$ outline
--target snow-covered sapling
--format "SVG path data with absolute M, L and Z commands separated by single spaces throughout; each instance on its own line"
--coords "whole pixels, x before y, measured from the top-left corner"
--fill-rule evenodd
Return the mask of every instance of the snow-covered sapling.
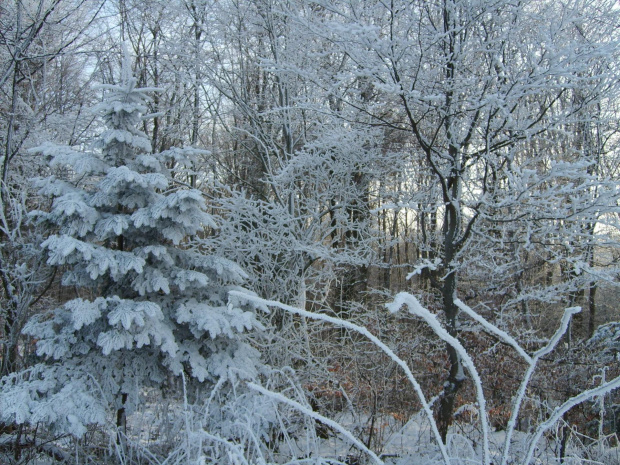
M 40 192 L 53 198 L 50 211 L 32 213 L 54 233 L 43 244 L 48 264 L 62 271 L 62 284 L 76 290 L 76 297 L 47 313 L 33 316 L 23 331 L 37 339 L 37 352 L 43 362 L 26 372 L 2 380 L 0 387 L 0 421 L 20 423 L 42 422 L 77 436 L 84 434 L 87 424 L 102 423 L 108 414 L 116 412 L 116 426 L 124 427 L 127 415 L 139 402 L 140 388 L 160 385 L 167 376 L 184 374 L 191 380 L 201 383 L 233 378 L 249 379 L 255 376 L 260 355 L 244 338 L 245 332 L 261 328 L 250 305 L 234 305 L 228 301 L 228 290 L 239 288 L 246 275 L 239 267 L 225 258 L 210 255 L 192 245 L 192 239 L 206 227 L 216 227 L 212 217 L 205 212 L 206 204 L 200 192 L 175 181 L 169 168 L 174 168 L 176 156 L 185 156 L 183 148 L 152 155 L 149 140 L 138 128 L 148 100 L 147 92 L 155 89 L 137 88 L 135 79 L 125 71 L 121 84 L 101 86 L 105 99 L 95 108 L 107 126 L 90 152 L 46 144 L 33 150 L 50 159 L 50 167 L 62 167 L 68 175 L 63 179 L 51 176 L 39 181 Z

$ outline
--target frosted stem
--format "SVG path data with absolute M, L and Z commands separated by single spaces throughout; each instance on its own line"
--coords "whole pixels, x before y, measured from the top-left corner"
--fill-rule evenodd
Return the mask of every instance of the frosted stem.
M 395 312 L 403 305 L 407 306 L 411 314 L 421 317 L 428 324 L 438 337 L 455 349 L 470 373 L 476 389 L 476 393 L 483 436 L 483 464 L 486 465 L 490 464 L 489 441 L 489 425 L 486 407 L 486 402 L 482 386 L 482 382 L 473 361 L 465 349 L 456 338 L 449 334 L 447 330 L 442 327 L 436 316 L 423 307 L 413 295 L 405 292 L 400 292 L 395 298 L 393 303 L 386 305 L 390 311 Z
M 515 429 L 516 423 L 528 385 L 535 370 L 539 359 L 553 350 L 567 330 L 571 319 L 573 315 L 581 311 L 580 307 L 571 307 L 565 309 L 560 325 L 553 336 L 546 345 L 534 353 L 534 355 L 526 360 L 529 366 L 522 380 L 514 402 L 513 403 L 511 414 L 506 430 L 506 435 L 504 443 L 504 448 L 500 465 L 506 465 L 510 448 L 510 442 Z
M 397 365 L 401 367 L 419 398 L 426 415 L 430 423 L 431 429 L 440 450 L 445 465 L 450 465 L 450 459 L 444 444 L 441 439 L 433 414 L 421 388 L 407 364 L 401 359 L 388 347 L 376 337 L 369 332 L 366 328 L 344 320 L 326 315 L 311 312 L 284 304 L 276 301 L 265 300 L 255 296 L 236 291 L 232 291 L 228 294 L 244 300 L 264 305 L 276 307 L 289 312 L 312 319 L 323 321 L 352 330 L 366 337 L 391 358 Z
M 459 299 L 455 299 L 455 303 L 459 308 L 462 311 L 484 327 L 484 329 L 498 337 L 506 343 L 514 348 L 516 352 L 520 355 L 530 364 L 532 360 L 529 354 L 520 346 L 518 342 L 507 333 L 486 320 L 481 316 L 475 312 L 468 306 Z
M 360 441 L 348 430 L 338 423 L 313 411 L 309 408 L 281 394 L 266 389 L 260 386 L 250 382 L 247 386 L 254 390 L 255 390 L 268 397 L 291 406 L 307 416 L 323 423 L 333 429 L 337 431 L 345 437 L 360 450 L 370 456 L 377 465 L 384 465 L 384 462 L 372 451 Z
M 526 458 L 522 465 L 529 465 L 531 461 L 538 442 L 543 434 L 552 426 L 568 411 L 574 407 L 597 396 L 603 396 L 611 391 L 620 387 L 620 375 L 609 382 L 604 383 L 597 387 L 583 392 L 571 398 L 555 409 L 549 419 L 539 425 L 533 437 L 530 442 L 528 453 Z

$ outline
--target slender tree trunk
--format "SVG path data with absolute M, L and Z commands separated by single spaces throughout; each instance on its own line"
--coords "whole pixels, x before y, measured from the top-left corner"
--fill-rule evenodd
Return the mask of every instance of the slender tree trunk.
M 449 190 L 444 191 L 444 203 L 445 203 L 443 232 L 444 246 L 444 261 L 447 272 L 443 280 L 441 291 L 443 308 L 446 320 L 447 331 L 454 338 L 458 338 L 457 323 L 458 308 L 455 303 L 458 280 L 457 272 L 453 267 L 456 257 L 458 245 L 457 241 L 460 230 L 460 213 L 456 204 L 451 200 L 457 198 L 460 180 L 456 172 L 446 180 Z M 456 395 L 465 379 L 461 360 L 456 350 L 450 345 L 446 343 L 446 348 L 449 365 L 449 374 L 444 386 L 444 391 L 440 399 L 437 415 L 437 425 L 442 439 L 445 444 L 454 410 Z M 456 164 L 458 154 L 456 147 L 450 146 L 450 153 Z
M 124 449 L 125 439 L 127 433 L 126 404 L 128 396 L 126 393 L 121 393 L 120 398 L 121 402 L 121 406 L 117 410 L 116 415 L 117 437 L 117 444 L 121 445 Z
M 5 343 L 3 349 L 0 353 L 2 356 L 2 362 L 0 366 L 0 377 L 10 374 L 16 371 L 19 352 L 18 349 L 18 335 L 17 312 L 12 306 L 7 312 L 5 319 L 4 330 L 4 335 Z
M 448 377 L 444 385 L 444 390 L 441 396 L 437 413 L 437 424 L 440 435 L 444 443 L 446 443 L 447 436 L 452 420 L 457 392 L 458 392 L 465 378 L 461 360 L 456 350 L 450 345 L 446 343 L 446 349 L 448 357 L 449 371 Z M 457 319 L 458 307 L 454 304 L 454 299 L 457 283 L 457 273 L 451 272 L 446 277 L 443 283 L 442 296 L 444 310 L 446 317 L 447 329 L 450 335 L 456 338 L 458 334 L 457 327 Z
M 588 338 L 591 338 L 593 335 L 595 330 L 596 308 L 596 295 L 598 287 L 595 281 L 591 281 L 589 287 L 588 306 L 589 310 L 588 329 Z
M 9 165 L 13 158 L 16 151 L 13 147 L 14 146 L 15 126 L 15 120 L 17 112 L 18 95 L 17 92 L 18 78 L 20 71 L 20 63 L 16 57 L 13 66 L 13 74 L 11 94 L 11 107 L 7 123 L 5 146 L 0 183 L 0 201 L 3 212 L 5 218 L 8 218 L 9 189 L 8 185 Z M 21 7 L 21 3 L 18 3 L 18 25 L 17 30 L 20 30 Z

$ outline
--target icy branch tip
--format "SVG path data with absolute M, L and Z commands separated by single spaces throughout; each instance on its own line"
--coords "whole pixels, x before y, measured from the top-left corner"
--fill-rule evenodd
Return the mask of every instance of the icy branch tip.
M 228 303 L 235 305 L 241 305 L 245 303 L 252 305 L 255 309 L 260 310 L 267 314 L 270 314 L 269 304 L 276 304 L 265 300 L 259 297 L 254 293 L 250 291 L 246 290 L 230 290 L 228 293 Z
M 441 259 L 436 258 L 432 261 L 426 259 L 417 264 L 412 272 L 406 275 L 406 280 L 409 280 L 415 276 L 422 273 L 423 270 L 427 269 L 430 271 L 436 271 L 441 264 Z
M 564 314 L 567 316 L 571 316 L 575 314 L 579 313 L 583 310 L 582 309 L 580 306 L 576 306 L 574 307 L 570 307 L 565 309 Z
M 416 297 L 406 292 L 399 292 L 395 297 L 394 301 L 385 305 L 388 310 L 392 313 L 397 313 L 403 305 L 406 305 L 411 313 L 415 315 L 422 316 L 429 312 L 425 309 L 422 306 L 419 302 Z

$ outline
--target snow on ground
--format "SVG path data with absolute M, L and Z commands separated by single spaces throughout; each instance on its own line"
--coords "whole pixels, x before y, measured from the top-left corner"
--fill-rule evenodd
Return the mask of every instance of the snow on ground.
M 384 437 L 385 444 L 381 451 L 375 451 L 387 465 L 435 465 L 444 464 L 438 449 L 434 443 L 427 421 L 418 414 L 402 427 L 398 428 L 395 421 L 391 424 L 382 423 L 381 427 L 392 432 Z M 604 465 L 620 465 L 620 447 L 609 447 L 609 437 L 597 442 L 572 434 L 562 463 L 559 457 L 560 442 L 551 437 L 542 439 L 530 465 Z M 478 465 L 482 464 L 481 449 L 481 435 L 477 425 L 468 423 L 457 423 L 452 427 L 447 446 L 451 465 Z M 328 459 L 346 460 L 360 455 L 358 451 L 340 438 L 333 435 L 321 441 L 317 454 Z M 512 457 L 508 463 L 512 465 L 521 464 L 526 452 L 530 437 L 527 433 L 515 431 L 511 443 Z M 498 465 L 501 460 L 501 452 L 505 439 L 505 431 L 493 431 L 490 436 L 491 463 Z M 368 421 L 357 422 L 349 415 L 343 415 L 338 421 L 344 426 L 355 431 L 355 424 L 368 424 Z M 307 446 L 298 443 L 299 449 L 304 450 Z
M 374 451 L 386 465 L 445 465 L 438 448 L 434 443 L 428 422 L 421 414 L 412 417 L 405 425 L 390 416 L 382 417 L 375 433 L 382 438 L 383 448 Z M 572 433 L 563 463 L 559 458 L 559 443 L 554 436 L 542 439 L 532 465 L 620 465 L 620 447 L 609 447 L 610 443 L 615 444 L 612 437 L 593 442 L 587 438 Z M 128 432 L 136 444 L 146 449 L 158 447 L 172 438 L 181 428 L 183 405 L 161 403 L 154 403 L 129 417 Z M 285 463 L 291 459 L 291 450 L 299 457 L 322 457 L 336 461 L 354 464 L 361 453 L 338 435 L 331 433 L 327 439 L 316 438 L 314 434 L 304 436 L 291 437 L 292 442 L 281 447 L 279 463 Z M 475 423 L 459 422 L 452 427 L 447 446 L 450 461 L 449 465 L 478 465 L 482 464 L 481 449 L 481 433 Z M 523 432 L 515 431 L 512 442 L 512 450 L 517 459 L 507 463 L 520 465 L 527 449 L 529 435 Z M 501 460 L 501 451 L 505 438 L 505 431 L 493 431 L 490 436 L 491 463 L 498 465 Z M 356 435 L 360 432 L 361 425 L 369 425 L 369 419 L 356 417 L 349 413 L 342 413 L 337 419 L 340 424 Z M 28 465 L 52 465 L 51 459 L 42 457 Z M 14 436 L 2 435 L 0 442 L 14 440 Z M 370 460 L 358 463 L 372 463 Z

